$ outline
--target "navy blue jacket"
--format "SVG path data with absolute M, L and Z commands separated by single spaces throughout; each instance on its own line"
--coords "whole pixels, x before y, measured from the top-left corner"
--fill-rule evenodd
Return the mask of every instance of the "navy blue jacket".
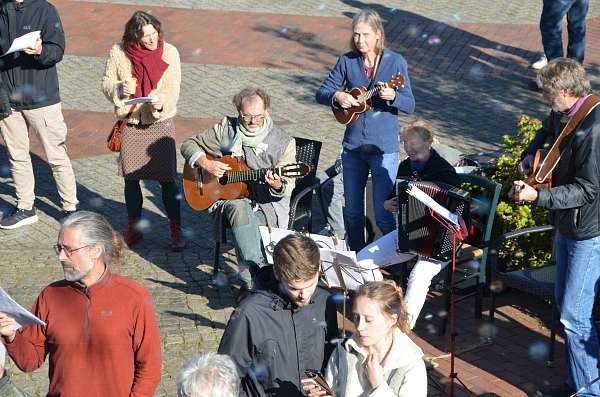
M 413 113 L 415 106 L 415 100 L 412 92 L 405 59 L 400 54 L 388 49 L 384 49 L 374 82 L 387 82 L 396 74 L 401 73 L 405 79 L 405 87 L 398 87 L 395 100 L 391 103 L 376 96 L 372 99 L 373 105 L 372 109 L 360 115 L 358 120 L 346 126 L 343 143 L 343 147 L 348 150 L 352 150 L 364 145 L 374 145 L 383 153 L 392 153 L 399 152 L 399 131 L 398 112 Z M 319 89 L 315 96 L 318 103 L 331 106 L 336 90 L 350 90 L 358 86 L 369 87 L 370 82 L 366 75 L 362 56 L 354 52 L 349 52 L 340 57 L 336 65 Z

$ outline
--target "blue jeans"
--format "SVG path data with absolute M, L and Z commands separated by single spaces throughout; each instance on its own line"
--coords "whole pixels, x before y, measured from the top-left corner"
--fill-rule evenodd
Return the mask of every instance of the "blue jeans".
M 382 153 L 373 146 L 364 146 L 353 150 L 344 150 L 342 154 L 344 193 L 345 202 L 344 217 L 348 245 L 351 250 L 359 251 L 366 245 L 365 238 L 365 207 L 364 200 L 366 183 L 370 171 L 372 179 L 374 211 L 377 225 L 384 235 L 396 229 L 396 223 L 392 214 L 384 209 L 383 204 L 393 190 L 399 161 L 399 153 Z
M 342 174 L 338 174 L 330 179 L 325 172 L 322 171 L 317 174 L 317 179 L 319 183 L 326 182 L 322 185 L 321 192 L 325 212 L 326 220 L 335 235 L 341 239 L 345 239 L 345 232 L 343 215 L 344 199 L 343 177 Z M 325 231 L 321 231 L 320 234 L 326 234 Z
M 560 320 L 565 329 L 566 341 L 568 375 L 567 382 L 577 390 L 598 376 L 598 336 L 592 312 L 600 276 L 600 236 L 586 240 L 578 241 L 569 239 L 557 232 L 554 245 L 557 271 L 555 289 L 555 296 L 560 315 Z M 596 383 L 577 396 L 600 396 L 600 385 Z
M 585 45 L 585 35 L 586 29 L 585 20 L 589 4 L 589 0 L 543 0 L 543 8 L 540 20 L 540 28 L 545 55 L 550 60 L 556 58 L 563 57 L 563 48 L 561 36 L 563 19 L 566 14 L 567 17 L 568 40 L 567 57 L 576 59 L 583 64 Z

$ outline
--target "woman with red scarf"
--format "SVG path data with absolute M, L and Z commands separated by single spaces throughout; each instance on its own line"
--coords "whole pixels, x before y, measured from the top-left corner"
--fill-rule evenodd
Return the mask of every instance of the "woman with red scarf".
M 155 180 L 160 183 L 162 190 L 162 199 L 170 221 L 172 251 L 180 251 L 185 247 L 181 231 L 180 204 L 179 190 L 175 181 L 176 175 L 176 157 L 174 117 L 180 90 L 181 72 L 179 54 L 174 46 L 163 41 L 163 34 L 161 24 L 154 16 L 142 11 L 136 11 L 126 25 L 121 43 L 115 45 L 111 48 L 103 79 L 102 88 L 105 95 L 114 105 L 117 118 L 122 119 L 131 112 L 128 122 L 123 134 L 121 151 L 119 161 L 119 174 L 125 179 L 124 192 L 128 216 L 128 226 L 125 240 L 130 247 L 142 239 L 141 220 L 143 199 L 139 180 Z M 125 105 L 125 101 L 138 97 L 152 97 L 152 100 L 136 105 Z

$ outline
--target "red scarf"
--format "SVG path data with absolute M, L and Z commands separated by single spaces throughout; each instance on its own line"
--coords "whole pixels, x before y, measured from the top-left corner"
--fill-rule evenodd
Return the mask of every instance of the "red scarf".
M 164 42 L 159 39 L 157 49 L 153 51 L 147 49 L 142 45 L 136 45 L 128 47 L 125 51 L 132 63 L 133 74 L 137 81 L 135 97 L 146 96 L 154 89 L 156 88 L 159 81 L 169 65 L 162 60 L 163 48 Z

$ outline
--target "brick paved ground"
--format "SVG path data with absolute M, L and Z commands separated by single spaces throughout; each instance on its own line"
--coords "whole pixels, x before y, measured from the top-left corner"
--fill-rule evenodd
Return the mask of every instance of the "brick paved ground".
M 178 141 L 209 126 L 225 114 L 232 114 L 231 96 L 242 87 L 253 83 L 267 88 L 272 95 L 272 113 L 276 121 L 294 134 L 324 141 L 321 166 L 330 164 L 339 150 L 343 128 L 332 119 L 329 110 L 314 103 L 313 94 L 347 44 L 351 14 L 369 5 L 384 16 L 389 46 L 403 53 L 407 58 L 417 104 L 417 114 L 431 121 L 439 129 L 441 140 L 469 153 L 498 148 L 501 134 L 513 131 L 516 117 L 523 112 L 540 116 L 546 108 L 540 95 L 525 88 L 533 75 L 526 66 L 538 56 L 541 47 L 537 24 L 542 2 L 473 0 L 441 1 L 423 0 L 368 2 L 354 0 L 294 1 L 224 1 L 186 0 L 90 1 L 54 0 L 61 14 L 67 35 L 67 54 L 59 66 L 64 111 L 70 133 L 69 146 L 77 178 L 81 208 L 101 211 L 121 230 L 125 222 L 121 179 L 116 175 L 115 156 L 104 151 L 104 141 L 113 119 L 111 107 L 99 91 L 105 58 L 110 46 L 120 38 L 124 22 L 135 9 L 149 10 L 163 21 L 167 40 L 177 45 L 182 57 L 183 82 L 177 122 Z M 209 219 L 184 207 L 184 226 L 189 248 L 178 255 L 167 251 L 167 226 L 157 184 L 147 183 L 144 190 L 144 212 L 149 224 L 145 240 L 128 255 L 127 266 L 116 270 L 142 282 L 151 292 L 157 306 L 164 352 L 163 379 L 156 396 L 175 396 L 175 378 L 183 359 L 198 351 L 215 350 L 233 305 L 231 285 L 213 286 L 210 274 L 212 241 Z M 502 396 L 522 396 L 541 383 L 562 379 L 563 340 L 559 338 L 556 369 L 546 369 L 539 353 L 540 341 L 547 341 L 548 308 L 529 297 L 513 293 L 500 298 L 501 314 L 492 330 L 470 316 L 470 304 L 460 308 L 457 369 L 461 380 L 474 392 L 492 391 Z M 62 275 L 50 247 L 55 241 L 59 214 L 55 187 L 36 138 L 32 137 L 40 223 L 13 231 L 0 231 L 0 284 L 27 306 L 31 304 L 43 286 Z M 435 336 L 436 318 L 441 306 L 440 297 L 433 293 L 425 308 L 413 337 L 439 365 L 431 374 L 433 379 L 441 379 L 449 373 L 449 359 L 444 356 L 448 339 Z M 585 63 L 595 86 L 600 78 L 600 3 L 592 2 L 588 18 L 588 41 Z M 0 145 L 0 212 L 8 212 L 15 199 L 5 150 Z M 29 375 L 16 373 L 15 382 L 38 396 L 47 388 L 47 367 Z M 236 268 L 231 248 L 224 254 L 225 270 L 231 280 Z M 465 352 L 492 333 L 496 342 Z M 459 386 L 459 395 L 466 395 L 465 389 Z M 432 387 L 429 395 L 439 395 Z

